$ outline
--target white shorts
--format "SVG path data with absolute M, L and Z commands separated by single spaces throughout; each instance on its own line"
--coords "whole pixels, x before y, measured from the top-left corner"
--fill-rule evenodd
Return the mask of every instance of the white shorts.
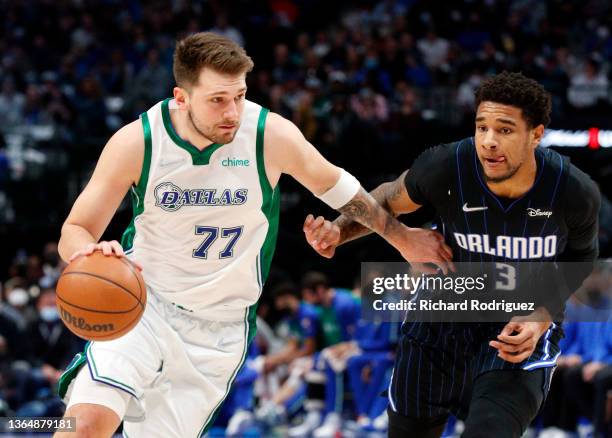
M 77 355 L 60 380 L 60 395 L 69 406 L 78 403 L 101 404 L 114 410 L 124 421 L 124 433 L 128 438 L 151 437 L 199 437 L 209 426 L 226 396 L 235 377 L 245 358 L 249 339 L 253 336 L 255 327 L 248 308 L 244 311 L 241 320 L 219 321 L 193 314 L 161 299 L 149 290 L 147 305 L 143 317 L 136 327 L 120 338 L 110 341 L 97 341 L 88 343 L 85 354 Z M 103 392 L 108 387 L 117 392 L 107 397 Z M 236 312 L 228 313 L 222 319 L 235 319 Z M 80 378 L 76 385 L 73 381 L 78 372 Z M 79 368 L 86 363 L 80 373 Z

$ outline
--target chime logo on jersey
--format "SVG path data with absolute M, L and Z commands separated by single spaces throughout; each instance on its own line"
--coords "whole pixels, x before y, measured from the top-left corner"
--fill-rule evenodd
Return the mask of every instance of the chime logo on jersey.
M 545 257 L 552 257 L 556 255 L 557 249 L 557 235 L 551 235 L 542 237 L 538 236 L 525 237 L 505 236 L 497 236 L 492 243 L 488 234 L 471 234 L 453 233 L 459 247 L 468 251 L 476 253 L 483 253 L 495 256 L 513 259 L 535 259 Z
M 244 188 L 232 190 L 233 189 L 226 189 L 222 190 L 201 188 L 201 189 L 183 189 L 170 182 L 164 182 L 156 186 L 155 191 L 156 205 L 166 211 L 176 211 L 183 206 L 216 206 L 239 205 L 244 204 L 247 200 L 248 189 Z

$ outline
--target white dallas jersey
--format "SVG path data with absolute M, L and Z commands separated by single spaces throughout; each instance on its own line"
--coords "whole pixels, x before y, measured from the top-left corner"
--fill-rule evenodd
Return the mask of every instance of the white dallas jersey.
M 272 190 L 265 172 L 263 153 L 263 138 L 267 110 L 252 102 L 246 100 L 240 126 L 233 141 L 225 145 L 213 144 L 201 151 L 178 136 L 171 123 L 170 110 L 176 108 L 174 100 L 165 99 L 141 115 L 145 138 L 145 156 L 139 185 L 132 187 L 134 219 L 124 234 L 122 242 L 128 256 L 142 263 L 144 280 L 153 291 L 180 307 L 197 312 L 217 312 L 219 318 L 240 312 L 243 316 L 246 308 L 255 304 L 259 297 L 270 266 L 278 229 L 278 188 Z

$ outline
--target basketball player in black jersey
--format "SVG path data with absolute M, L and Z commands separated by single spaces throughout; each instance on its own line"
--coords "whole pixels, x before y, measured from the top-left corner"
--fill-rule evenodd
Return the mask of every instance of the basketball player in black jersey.
M 455 262 L 486 261 L 570 261 L 593 262 L 597 256 L 597 221 L 600 199 L 598 188 L 590 178 L 558 153 L 538 146 L 550 117 L 550 96 L 538 83 L 520 74 L 504 72 L 485 81 L 476 93 L 475 137 L 428 149 L 395 181 L 383 184 L 371 192 L 379 203 L 396 216 L 429 205 L 435 209 L 447 244 L 451 247 Z M 537 413 L 546 396 L 551 374 L 560 351 L 557 344 L 562 336 L 559 320 L 544 306 L 539 306 L 530 316 L 513 318 L 507 323 L 440 323 L 404 322 L 389 391 L 389 436 L 419 438 L 440 437 L 450 412 L 465 420 L 464 437 L 520 437 Z M 336 246 L 369 233 L 365 228 L 343 216 L 332 222 L 309 216 L 304 225 L 307 241 L 323 256 L 332 258 Z M 568 287 L 577 287 L 582 278 Z

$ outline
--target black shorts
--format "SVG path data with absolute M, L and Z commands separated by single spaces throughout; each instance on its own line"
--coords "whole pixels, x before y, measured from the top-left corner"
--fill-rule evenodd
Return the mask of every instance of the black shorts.
M 463 411 L 465 415 L 465 428 L 461 436 L 463 438 L 520 438 L 536 415 L 543 403 L 552 372 L 552 368 L 541 368 L 533 371 L 515 370 L 493 370 L 481 375 L 473 382 L 470 399 Z M 389 438 L 410 436 L 412 438 L 439 438 L 442 433 L 449 414 L 435 417 L 417 418 L 402 415 L 389 409 Z
M 482 376 L 495 371 L 509 372 L 518 385 L 523 383 L 529 387 L 536 386 L 543 400 L 547 394 L 550 378 L 559 349 L 558 344 L 563 332 L 555 325 L 543 336 L 531 357 L 520 364 L 514 364 L 504 361 L 497 356 L 497 351 L 487 344 L 503 329 L 503 324 L 405 323 L 403 327 L 388 395 L 390 407 L 393 412 L 405 417 L 436 422 L 446 419 L 450 412 L 462 419 L 466 418 L 470 407 L 475 382 Z

